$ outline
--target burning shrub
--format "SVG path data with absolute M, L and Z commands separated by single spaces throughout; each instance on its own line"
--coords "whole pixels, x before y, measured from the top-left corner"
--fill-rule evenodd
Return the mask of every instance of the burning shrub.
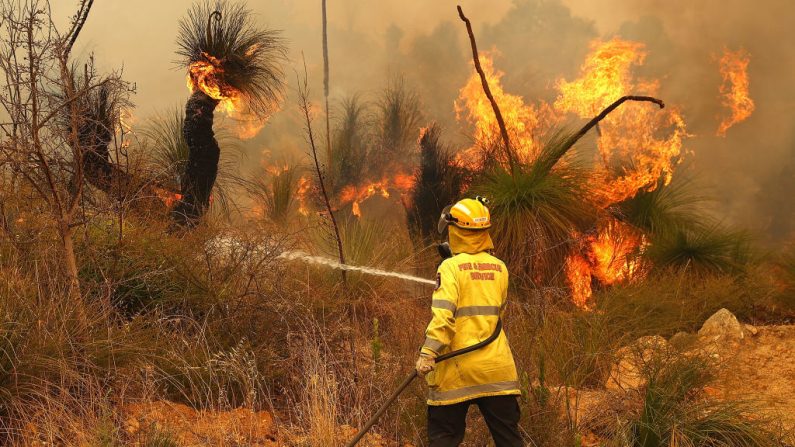
M 474 192 L 489 198 L 492 215 L 496 250 L 499 257 L 505 261 L 520 286 L 528 287 L 552 284 L 561 280 L 561 273 L 576 236 L 592 227 L 596 216 L 596 209 L 589 203 L 587 189 L 587 173 L 572 156 L 566 162 L 555 165 L 565 151 L 568 138 L 562 134 L 547 142 L 533 165 L 518 166 L 513 175 L 501 166 L 484 175 L 473 187 Z

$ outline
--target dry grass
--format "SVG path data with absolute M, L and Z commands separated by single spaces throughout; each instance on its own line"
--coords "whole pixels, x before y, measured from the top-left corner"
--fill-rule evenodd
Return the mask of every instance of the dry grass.
M 311 266 L 281 262 L 275 258 L 282 249 L 297 247 L 320 254 L 327 248 L 322 237 L 297 237 L 275 227 L 223 225 L 212 220 L 188 235 L 172 235 L 157 217 L 128 216 L 120 227 L 114 216 L 104 215 L 88 224 L 78 237 L 85 302 L 73 303 L 64 292 L 51 229 L 32 218 L 14 224 L 18 239 L 0 239 L 0 319 L 0 410 L 3 414 L 0 432 L 6 442 L 27 446 L 37 441 L 68 445 L 178 445 L 169 428 L 144 427 L 133 435 L 126 431 L 122 408 L 129 403 L 169 400 L 207 411 L 242 409 L 273 412 L 284 437 L 297 446 L 339 445 L 370 416 L 411 369 L 428 317 L 429 288 L 392 280 L 351 275 L 347 290 L 339 282 L 338 274 Z M 638 282 L 597 292 L 594 312 L 538 307 L 520 291 L 513 290 L 507 320 L 508 332 L 523 379 L 523 432 L 538 446 L 576 445 L 577 409 L 568 407 L 567 388 L 601 388 L 616 349 L 645 334 L 671 335 L 680 330 L 693 330 L 715 309 L 726 306 L 746 320 L 780 292 L 779 282 L 751 269 L 741 276 L 674 271 L 657 273 Z M 404 224 L 350 220 L 342 228 L 352 262 L 428 276 L 434 254 L 415 252 Z M 417 381 L 383 417 L 370 441 L 421 443 L 425 435 L 424 387 Z M 467 445 L 485 445 L 489 434 L 473 409 Z M 78 311 L 91 316 L 86 327 L 73 324 Z M 303 227 L 316 228 L 310 217 Z

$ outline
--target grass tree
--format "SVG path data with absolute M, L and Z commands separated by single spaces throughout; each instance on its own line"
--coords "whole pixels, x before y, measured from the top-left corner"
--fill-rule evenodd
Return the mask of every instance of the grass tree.
M 670 232 L 658 235 L 651 239 L 650 246 L 646 251 L 645 255 L 654 267 L 660 269 L 670 268 L 691 271 L 695 273 L 734 273 L 742 270 L 751 259 L 751 253 L 749 237 L 746 233 L 730 230 L 718 224 L 710 224 L 691 227 L 682 227 Z
M 587 199 L 587 171 L 577 163 L 576 157 L 570 157 L 567 163 L 555 165 L 563 152 L 570 150 L 570 136 L 559 134 L 547 143 L 533 164 L 525 166 L 515 162 L 513 175 L 506 167 L 498 166 L 485 174 L 474 186 L 474 192 L 489 198 L 493 221 L 493 232 L 499 236 L 495 241 L 497 253 L 508 265 L 522 286 L 527 287 L 553 283 L 561 279 L 565 259 L 575 241 L 573 236 L 593 226 L 597 212 Z
M 243 108 L 248 112 L 262 118 L 272 111 L 283 91 L 283 75 L 281 67 L 286 51 L 283 41 L 276 31 L 258 28 L 251 13 L 243 4 L 222 0 L 217 2 L 204 1 L 195 5 L 181 22 L 178 38 L 178 54 L 187 69 L 193 92 L 186 105 L 183 133 L 189 150 L 188 159 L 182 179 L 182 198 L 173 211 L 175 221 L 184 226 L 194 226 L 209 207 L 211 193 L 217 176 L 220 149 L 213 130 L 213 113 L 222 101 L 227 108 Z
M 432 239 L 436 234 L 438 216 L 443 208 L 458 199 L 468 182 L 469 172 L 465 169 L 453 163 L 453 156 L 450 150 L 440 141 L 441 129 L 434 123 L 420 136 L 420 166 L 415 175 L 416 183 L 410 199 L 407 204 L 407 221 L 410 233 L 415 240 L 424 241 Z
M 111 145 L 119 127 L 121 110 L 128 104 L 127 95 L 127 87 L 121 79 L 115 76 L 100 78 L 94 72 L 93 64 L 90 60 L 81 70 L 78 66 L 72 67 L 72 72 L 82 74 L 75 77 L 74 84 L 85 90 L 93 82 L 99 82 L 97 89 L 90 89 L 76 101 L 76 107 L 82 117 L 77 128 L 78 141 L 83 150 L 82 165 L 86 181 L 96 188 L 106 193 L 116 192 L 119 196 L 130 191 L 132 184 L 130 175 L 111 160 Z M 67 112 L 62 118 L 65 130 L 71 126 Z
M 369 159 L 370 149 L 368 145 L 369 131 L 367 120 L 368 107 L 357 94 L 343 101 L 340 121 L 336 125 L 333 133 L 330 157 L 326 164 L 330 167 L 329 177 L 331 189 L 335 195 L 346 185 L 351 184 L 358 185 L 365 177 Z
M 405 159 L 408 152 L 415 147 L 422 117 L 419 96 L 413 91 L 407 87 L 402 78 L 392 80 L 382 93 L 377 103 L 377 108 L 376 112 L 380 150 L 378 157 L 388 162 Z
M 707 201 L 706 197 L 697 193 L 690 181 L 686 179 L 682 180 L 677 179 L 666 186 L 664 179 L 660 179 L 653 190 L 641 190 L 634 196 L 618 204 L 611 210 L 618 219 L 635 227 L 649 235 L 657 235 L 668 234 L 684 227 L 696 227 L 702 223 L 704 210 L 700 207 Z

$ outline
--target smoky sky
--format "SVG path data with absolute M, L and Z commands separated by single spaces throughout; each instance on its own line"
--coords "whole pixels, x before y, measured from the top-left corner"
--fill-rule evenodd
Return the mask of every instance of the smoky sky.
M 648 54 L 644 66 L 637 70 L 638 77 L 660 79 L 660 97 L 683 112 L 691 138 L 685 142 L 687 171 L 717 199 L 717 208 L 728 223 L 753 229 L 764 236 L 779 239 L 795 236 L 795 201 L 793 197 L 795 162 L 795 40 L 791 31 L 795 18 L 795 2 L 788 0 L 492 0 L 460 2 L 473 23 L 480 48 L 494 53 L 496 69 L 505 72 L 504 87 L 510 93 L 523 96 L 528 103 L 554 99 L 554 84 L 559 78 L 574 79 L 593 39 L 607 39 L 616 36 L 644 43 Z M 401 78 L 420 95 L 426 120 L 440 122 L 447 140 L 458 146 L 466 145 L 471 129 L 456 121 L 453 103 L 472 70 L 466 32 L 455 11 L 456 3 L 443 0 L 328 0 L 332 117 L 344 99 L 356 95 L 373 102 L 391 80 Z M 156 113 L 183 106 L 188 95 L 184 72 L 174 64 L 177 23 L 193 3 L 186 0 L 96 1 L 76 51 L 82 58 L 93 52 L 102 69 L 123 69 L 125 78 L 137 85 L 135 118 L 140 124 Z M 300 160 L 306 150 L 294 88 L 306 62 L 314 101 L 322 102 L 322 65 L 320 1 L 252 0 L 247 3 L 261 26 L 281 30 L 289 45 L 290 59 L 284 69 L 290 85 L 281 108 L 257 137 L 245 143 L 248 158 L 242 169 L 255 170 L 265 152 L 271 157 Z M 757 108 L 751 118 L 730 128 L 725 138 L 714 136 L 723 111 L 719 96 L 720 77 L 717 60 L 724 49 L 746 49 L 750 55 L 750 89 Z M 66 22 L 78 2 L 59 0 L 53 9 Z

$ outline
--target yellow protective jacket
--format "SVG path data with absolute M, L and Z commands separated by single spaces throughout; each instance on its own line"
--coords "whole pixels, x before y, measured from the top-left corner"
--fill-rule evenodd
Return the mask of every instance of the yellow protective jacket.
M 487 232 L 476 232 L 450 227 L 450 242 L 455 256 L 446 260 L 439 266 L 437 274 L 437 286 L 432 299 L 432 320 L 428 326 L 422 352 L 435 357 L 441 354 L 473 345 L 489 337 L 493 332 L 506 304 L 508 283 L 508 272 L 503 262 L 482 249 L 492 245 Z M 425 377 L 429 387 L 428 405 L 449 405 L 480 397 L 502 395 L 519 395 L 520 391 L 515 364 L 505 333 L 501 332 L 497 339 L 481 349 L 441 362 Z

